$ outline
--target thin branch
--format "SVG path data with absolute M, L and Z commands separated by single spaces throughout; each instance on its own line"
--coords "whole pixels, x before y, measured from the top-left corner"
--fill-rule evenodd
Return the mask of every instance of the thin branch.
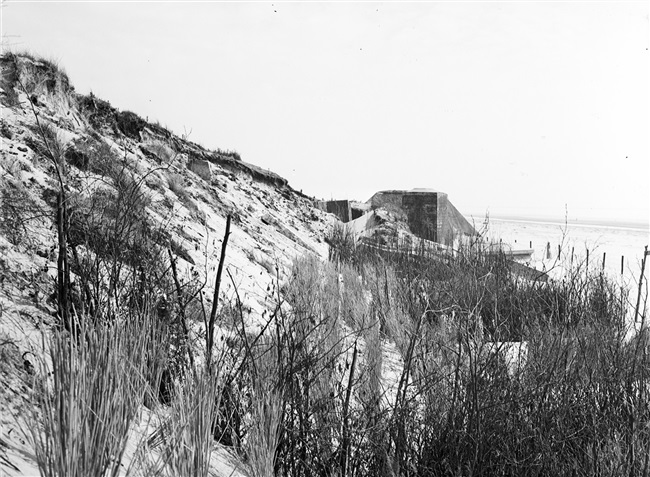
M 225 261 L 226 251 L 228 240 L 230 233 L 231 216 L 229 214 L 226 219 L 226 228 L 222 244 L 220 260 L 215 281 L 215 285 L 212 308 L 208 325 L 206 341 L 206 348 L 208 369 L 211 369 L 212 361 L 212 352 L 214 341 L 214 329 L 218 304 L 219 293 L 223 268 Z

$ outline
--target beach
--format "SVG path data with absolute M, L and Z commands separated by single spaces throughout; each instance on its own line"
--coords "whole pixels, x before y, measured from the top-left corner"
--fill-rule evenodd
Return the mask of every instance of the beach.
M 490 217 L 486 227 L 481 223 L 476 223 L 477 230 L 484 226 L 485 236 L 492 242 L 502 242 L 511 246 L 513 250 L 529 248 L 535 250 L 528 262 L 537 268 L 547 268 L 552 267 L 566 269 L 571 263 L 572 255 L 574 264 L 586 264 L 589 254 L 589 269 L 594 272 L 603 269 L 603 259 L 605 273 L 616 281 L 623 280 L 623 284 L 630 285 L 638 282 L 645 245 L 649 244 L 650 231 L 647 225 L 639 224 L 608 222 L 586 223 L 576 223 L 556 221 L 530 220 L 523 218 L 500 218 Z M 621 260 L 623 256 L 623 271 L 621 274 Z

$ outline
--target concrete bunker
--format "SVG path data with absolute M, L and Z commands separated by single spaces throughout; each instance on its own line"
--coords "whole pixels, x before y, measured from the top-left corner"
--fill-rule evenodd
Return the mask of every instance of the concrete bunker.
M 476 235 L 475 229 L 462 215 L 449 200 L 447 194 L 430 189 L 414 189 L 410 191 L 398 190 L 391 190 L 376 192 L 369 201 L 372 209 L 383 208 L 391 212 L 406 222 L 410 230 L 416 236 L 428 240 L 452 246 L 454 238 L 463 235 Z

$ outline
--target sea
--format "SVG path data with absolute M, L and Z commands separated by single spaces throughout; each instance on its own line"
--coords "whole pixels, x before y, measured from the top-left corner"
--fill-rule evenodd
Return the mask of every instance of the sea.
M 488 241 L 495 243 L 501 242 L 514 250 L 533 249 L 532 257 L 523 260 L 537 269 L 552 269 L 558 273 L 578 264 L 592 272 L 604 272 L 613 280 L 628 287 L 638 287 L 645 247 L 650 246 L 650 228 L 649 224 L 605 222 L 575 222 L 531 219 L 515 217 L 490 217 L 480 222 L 475 222 L 475 228 L 482 229 Z M 645 277 L 650 276 L 650 255 L 645 270 Z

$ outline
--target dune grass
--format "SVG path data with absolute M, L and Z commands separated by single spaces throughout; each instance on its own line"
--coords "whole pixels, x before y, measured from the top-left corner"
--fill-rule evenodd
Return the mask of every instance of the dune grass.
M 47 344 L 48 357 L 41 364 L 39 381 L 35 384 L 32 399 L 34 406 L 28 425 L 33 440 L 38 466 L 42 476 L 59 476 L 118 475 L 129 432 L 146 394 L 154 393 L 149 378 L 157 375 L 159 362 L 146 354 L 155 332 L 149 315 L 144 315 L 141 321 L 136 321 L 82 325 L 76 338 L 64 332 L 54 332 Z

